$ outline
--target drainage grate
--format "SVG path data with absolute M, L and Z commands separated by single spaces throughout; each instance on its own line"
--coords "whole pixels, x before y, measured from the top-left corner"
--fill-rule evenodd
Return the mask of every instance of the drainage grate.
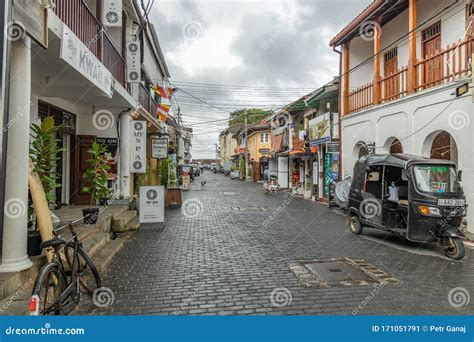
M 396 284 L 400 281 L 385 272 L 366 262 L 360 259 L 352 259 L 347 257 L 339 259 L 320 259 L 306 260 L 288 261 L 287 265 L 303 284 L 308 287 L 317 287 L 322 288 L 348 286 L 362 286 L 372 284 Z

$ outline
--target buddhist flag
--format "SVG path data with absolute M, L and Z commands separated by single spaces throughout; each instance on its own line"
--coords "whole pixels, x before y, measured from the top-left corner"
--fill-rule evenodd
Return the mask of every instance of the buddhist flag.
M 151 88 L 157 93 L 157 94 L 164 98 L 170 98 L 173 94 L 175 89 L 170 87 L 162 87 L 158 85 L 156 85 Z
M 167 116 L 170 109 L 171 105 L 163 104 L 158 104 L 157 109 L 157 115 L 160 119 L 162 122 L 166 121 Z

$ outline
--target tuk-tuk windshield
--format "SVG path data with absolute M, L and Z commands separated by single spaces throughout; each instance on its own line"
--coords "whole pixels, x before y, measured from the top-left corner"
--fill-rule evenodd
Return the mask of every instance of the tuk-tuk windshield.
M 456 193 L 461 191 L 461 187 L 459 183 L 457 174 L 455 169 L 453 166 L 445 165 L 414 165 L 414 171 L 416 184 L 418 189 L 423 192 L 434 193 Z

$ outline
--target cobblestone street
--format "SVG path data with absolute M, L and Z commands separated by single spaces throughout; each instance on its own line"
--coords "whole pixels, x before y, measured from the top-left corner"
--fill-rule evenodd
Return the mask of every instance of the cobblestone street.
M 448 300 L 451 289 L 461 287 L 474 295 L 474 276 L 473 251 L 467 247 L 465 258 L 460 262 L 446 259 L 438 245 L 419 246 L 368 228 L 359 236 L 352 235 L 344 224 L 345 218 L 340 212 L 318 203 L 290 196 L 287 192 L 264 195 L 261 184 L 245 182 L 206 172 L 194 182 L 191 190 L 183 193 L 184 206 L 180 209 L 167 210 L 165 228 L 158 225 L 145 225 L 128 241 L 103 275 L 103 285 L 113 290 L 115 301 L 110 307 L 97 308 L 85 297 L 75 314 L 153 315 L 157 314 L 172 315 L 248 315 L 263 314 L 280 315 L 345 314 L 462 315 L 474 313 L 473 300 L 457 309 L 455 296 Z M 389 283 L 321 287 L 306 287 L 289 268 L 294 261 L 305 260 L 341 259 L 346 257 L 366 263 L 397 280 Z M 204 180 L 208 183 L 204 187 L 199 183 Z

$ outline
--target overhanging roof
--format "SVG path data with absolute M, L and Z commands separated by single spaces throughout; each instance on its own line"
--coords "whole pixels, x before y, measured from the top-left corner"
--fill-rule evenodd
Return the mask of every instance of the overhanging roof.
M 397 16 L 407 8 L 408 8 L 408 0 L 375 0 L 364 9 L 330 41 L 329 46 L 338 46 L 352 39 L 360 34 L 360 29 L 364 23 L 370 28 L 367 24 L 380 18 L 380 26 L 382 26 Z

